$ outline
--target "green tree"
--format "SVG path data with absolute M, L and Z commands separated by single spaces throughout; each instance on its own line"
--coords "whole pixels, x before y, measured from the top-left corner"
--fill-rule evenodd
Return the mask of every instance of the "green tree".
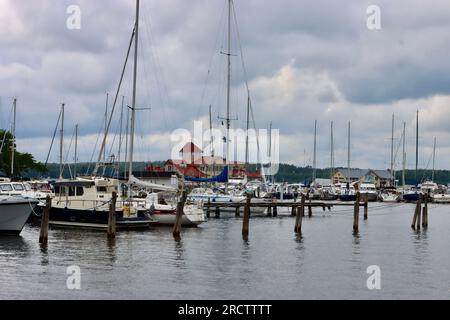
M 14 153 L 14 177 L 21 177 L 31 170 L 41 173 L 46 173 L 47 169 L 45 165 L 40 162 L 36 161 L 33 156 L 29 153 L 21 153 L 16 150 Z M 0 153 L 0 170 L 6 175 L 10 175 L 11 172 L 12 144 L 13 137 L 11 133 L 0 129 L 0 147 L 2 146 Z

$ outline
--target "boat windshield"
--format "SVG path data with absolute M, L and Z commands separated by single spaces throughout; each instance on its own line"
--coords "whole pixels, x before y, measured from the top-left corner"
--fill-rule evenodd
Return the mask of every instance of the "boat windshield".
M 23 191 L 24 189 L 23 185 L 21 184 L 14 184 L 13 186 L 15 191 Z
M 13 189 L 11 185 L 9 184 L 1 184 L 0 187 L 1 191 L 5 192 L 12 191 L 13 191 Z

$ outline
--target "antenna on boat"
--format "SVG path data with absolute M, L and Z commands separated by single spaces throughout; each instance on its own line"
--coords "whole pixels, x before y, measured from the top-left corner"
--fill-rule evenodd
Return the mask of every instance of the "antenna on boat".
M 403 164 L 402 177 L 403 191 L 405 188 L 405 179 L 406 161 L 406 126 L 406 122 L 404 122 L 403 127 Z
M 13 178 L 14 174 L 14 170 L 15 152 L 16 132 L 15 133 L 16 121 L 16 116 L 17 102 L 17 98 L 14 98 L 13 101 L 13 113 L 12 132 L 11 157 L 11 178 Z
M 65 103 L 62 103 L 61 108 L 61 120 L 60 139 L 60 152 L 59 156 L 60 164 L 60 171 L 59 178 L 62 179 L 63 179 L 63 151 L 64 133 L 64 119 L 65 107 Z
M 313 171 L 312 178 L 312 182 L 313 184 L 316 179 L 316 164 L 317 140 L 317 120 L 315 120 L 314 127 L 314 139 L 313 156 Z
M 334 169 L 335 164 L 334 161 L 334 134 L 333 130 L 334 124 L 332 120 L 331 123 L 331 146 L 330 163 L 330 172 L 331 182 L 333 185 Z
M 74 156 L 74 170 L 73 175 L 75 179 L 77 175 L 77 156 L 78 138 L 78 130 L 79 126 L 77 123 L 75 126 L 75 139 Z
M 417 184 L 418 170 L 418 156 L 419 158 L 418 149 L 419 145 L 418 141 L 419 129 L 419 110 L 417 110 L 416 125 L 416 157 L 415 172 L 415 176 L 416 182 Z
M 436 137 L 434 137 L 433 155 L 433 161 L 432 176 L 432 180 L 434 183 L 435 171 L 435 165 L 436 149 Z
M 391 146 L 391 162 L 390 166 L 391 172 L 390 171 L 392 181 L 392 185 L 395 186 L 395 175 L 393 169 L 394 171 L 394 131 L 395 117 L 393 113 L 392 115 L 392 127 Z
M 351 146 L 351 123 L 349 120 L 348 125 L 348 157 L 347 161 L 348 173 L 348 180 L 349 184 L 351 182 L 350 178 L 350 174 L 351 158 L 351 154 L 350 150 Z

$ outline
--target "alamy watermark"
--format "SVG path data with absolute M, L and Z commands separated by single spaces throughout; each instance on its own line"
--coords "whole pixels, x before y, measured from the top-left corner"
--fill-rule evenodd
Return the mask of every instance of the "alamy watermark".
M 381 268 L 376 265 L 372 265 L 367 268 L 366 273 L 370 275 L 367 280 L 366 283 L 368 289 L 371 290 L 381 290 Z
M 369 5 L 366 10 L 367 17 L 366 24 L 366 25 L 369 30 L 380 30 L 381 28 L 381 10 L 379 6 L 377 5 Z
M 81 268 L 78 266 L 75 265 L 67 267 L 66 272 L 68 276 L 67 280 L 66 281 L 66 285 L 68 290 L 81 290 Z
M 69 5 L 66 10 L 66 14 L 69 15 L 66 20 L 66 27 L 70 30 L 77 30 L 81 29 L 81 8 L 77 5 Z
M 264 165 L 264 170 L 266 175 L 274 175 L 278 172 L 279 166 L 279 161 L 280 135 L 278 129 L 272 129 L 269 137 L 269 130 L 265 129 L 249 129 L 248 131 L 241 129 L 230 129 L 228 136 L 218 129 L 211 129 L 204 130 L 202 121 L 195 121 L 193 133 L 186 129 L 178 129 L 171 133 L 171 141 L 175 144 L 172 149 L 171 158 L 175 159 L 179 157 L 180 151 L 187 143 L 193 143 L 198 147 L 203 149 L 201 154 L 190 154 L 182 159 L 188 164 L 195 163 L 206 155 L 214 156 L 215 158 L 220 157 L 230 164 L 236 161 L 243 161 L 247 159 L 249 163 Z M 248 153 L 247 150 L 246 145 L 248 145 Z

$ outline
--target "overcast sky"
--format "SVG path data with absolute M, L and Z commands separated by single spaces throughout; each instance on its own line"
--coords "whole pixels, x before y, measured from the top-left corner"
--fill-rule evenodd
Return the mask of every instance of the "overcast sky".
M 299 165 L 312 164 L 314 119 L 318 120 L 318 167 L 329 166 L 330 142 L 330 121 L 334 121 L 335 164 L 345 166 L 347 159 L 347 122 L 352 122 L 352 166 L 387 169 L 390 165 L 391 116 L 395 113 L 395 146 L 399 144 L 403 128 L 403 122 L 407 122 L 407 167 L 415 167 L 415 110 L 420 109 L 420 151 L 419 166 L 431 168 L 432 140 L 437 137 L 437 168 L 450 170 L 450 58 L 450 4 L 449 0 L 372 1 L 234 0 L 242 49 L 257 127 L 266 129 L 271 120 L 280 133 L 280 161 Z M 67 151 L 75 124 L 79 123 L 79 161 L 90 161 L 98 134 L 102 130 L 106 91 L 110 93 L 110 105 L 116 90 L 133 26 L 135 2 L 131 0 L 34 0 L 0 0 L 0 65 L 1 127 L 9 127 L 12 97 L 18 96 L 17 134 L 19 150 L 33 153 L 40 161 L 45 161 L 62 101 L 66 104 L 65 133 Z M 171 157 L 170 133 L 179 128 L 192 129 L 194 120 L 203 120 L 207 127 L 208 105 L 212 104 L 214 125 L 221 126 L 218 116 L 225 116 L 226 57 L 219 53 L 226 51 L 226 0 L 142 0 L 141 5 L 137 107 L 152 109 L 137 112 L 137 160 L 162 160 Z M 231 114 L 239 119 L 232 126 L 244 127 L 246 101 L 243 72 L 236 30 L 233 22 L 232 53 L 232 93 Z M 381 30 L 367 29 L 367 7 L 373 3 L 381 8 Z M 70 15 L 65 12 L 69 5 L 78 5 L 81 10 L 81 29 L 69 30 L 65 24 Z M 124 95 L 127 104 L 131 104 L 131 68 L 127 68 L 120 96 Z M 111 128 L 118 133 L 121 98 Z M 58 161 L 57 148 L 51 154 L 50 161 Z M 401 147 L 395 167 L 401 168 Z M 112 152 L 117 152 L 117 142 Z

